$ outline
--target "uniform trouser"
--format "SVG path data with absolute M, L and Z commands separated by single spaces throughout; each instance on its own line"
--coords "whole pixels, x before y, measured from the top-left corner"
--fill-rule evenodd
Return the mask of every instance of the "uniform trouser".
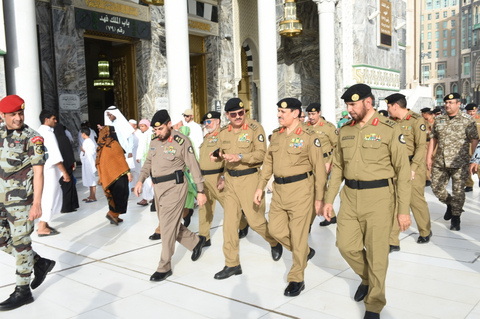
M 33 231 L 33 221 L 28 221 L 28 215 L 31 206 L 11 206 L 6 208 L 7 212 L 7 219 L 0 219 L 0 249 L 5 252 L 13 256 L 16 260 L 16 286 L 29 285 L 30 283 L 30 277 L 33 269 L 34 259 L 37 254 L 33 251 L 30 236 Z
M 385 282 L 388 265 L 389 245 L 389 239 L 394 211 L 394 187 L 391 185 L 386 187 L 371 189 L 355 190 L 344 186 L 341 192 L 341 204 L 337 219 L 337 246 L 341 254 L 356 274 L 360 276 L 363 284 L 369 285 L 369 292 L 364 300 L 367 311 L 379 313 L 386 304 L 385 293 Z
M 199 208 L 199 235 L 205 236 L 207 240 L 210 240 L 210 230 L 215 210 L 216 202 L 217 200 L 223 208 L 224 206 L 224 192 L 218 190 L 217 186 L 217 182 L 220 174 L 212 174 L 208 175 L 204 175 L 204 186 L 205 194 L 207 198 L 207 202 Z M 240 222 L 239 229 L 244 229 L 248 225 L 246 220 L 242 213 Z
M 472 187 L 474 186 L 474 182 L 472 176 L 473 175 L 468 174 L 468 176 L 467 180 L 465 184 L 466 187 Z M 477 174 L 480 180 L 480 171 L 478 171 Z M 469 154 L 471 158 L 472 154 L 470 150 L 469 153 Z
M 465 199 L 465 193 L 464 191 L 465 183 L 469 173 L 468 171 L 469 165 L 467 164 L 459 168 L 449 168 L 434 166 L 432 169 L 432 190 L 435 195 L 442 203 L 451 205 L 452 209 L 452 216 L 460 216 L 463 211 L 463 207 Z M 449 194 L 446 188 L 450 177 L 452 180 L 452 195 Z
M 166 272 L 171 270 L 171 258 L 175 251 L 175 245 L 177 241 L 189 250 L 192 251 L 199 242 L 199 237 L 194 233 L 189 230 L 181 223 L 183 210 L 187 193 L 187 183 L 177 184 L 173 181 L 170 181 L 154 185 L 155 199 L 159 222 L 162 232 L 162 249 L 160 261 L 157 270 L 159 272 Z
M 424 193 L 426 177 L 426 167 L 419 167 L 416 172 L 415 177 L 411 182 L 411 195 L 410 208 L 412 212 L 415 219 L 420 236 L 425 237 L 429 235 L 431 231 L 431 226 L 430 215 L 428 205 L 425 199 Z M 396 216 L 393 219 L 393 223 L 390 238 L 390 245 L 399 245 L 399 238 L 400 230 Z
M 316 211 L 314 206 L 313 204 L 313 208 L 312 217 L 310 223 L 310 225 L 312 225 L 314 221 L 317 216 Z M 333 208 L 332 211 L 331 218 L 336 217 L 335 211 Z M 330 174 L 328 174 L 328 178 L 330 178 Z
M 268 229 L 271 235 L 288 250 L 292 251 L 293 263 L 287 278 L 287 282 L 300 282 L 304 280 L 304 271 L 307 265 L 307 256 L 309 252 L 308 239 L 308 231 L 310 223 L 310 219 L 309 208 L 314 204 L 314 177 L 309 175 L 309 178 L 301 181 L 285 184 L 279 184 L 275 183 L 270 207 Z
M 243 211 L 250 227 L 264 238 L 272 247 L 278 244 L 276 240 L 269 234 L 267 227 L 267 221 L 265 217 L 265 202 L 264 198 L 259 206 L 255 205 L 253 201 L 256 188 L 258 183 L 259 173 L 236 177 L 232 177 L 227 172 L 225 183 L 224 228 L 223 234 L 224 238 L 223 250 L 226 260 L 225 265 L 229 267 L 233 267 L 240 264 L 239 253 L 239 239 L 238 232 L 241 216 Z

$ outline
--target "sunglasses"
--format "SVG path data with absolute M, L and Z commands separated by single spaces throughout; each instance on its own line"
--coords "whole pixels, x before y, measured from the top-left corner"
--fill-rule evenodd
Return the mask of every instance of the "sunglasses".
M 205 120 L 205 122 L 204 120 L 205 124 L 211 124 L 212 122 L 212 120 Z
M 240 117 L 244 115 L 246 113 L 244 112 L 246 111 L 242 110 L 238 112 L 229 112 L 229 116 L 233 118 L 236 118 L 238 116 Z

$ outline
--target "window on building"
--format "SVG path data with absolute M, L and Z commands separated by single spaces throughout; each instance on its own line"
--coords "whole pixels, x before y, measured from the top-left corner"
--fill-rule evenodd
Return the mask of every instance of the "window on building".
M 451 31 L 451 37 L 456 37 L 456 31 L 457 30 L 453 29 Z
M 432 36 L 431 32 L 428 32 L 427 35 L 427 40 L 431 40 L 432 38 Z
M 435 18 L 438 19 L 440 18 L 440 13 L 438 12 L 435 13 Z
M 446 64 L 444 63 L 438 63 L 437 66 L 437 78 L 440 79 L 444 79 L 445 77 Z
M 456 15 L 456 10 L 452 10 L 451 13 L 451 15 L 452 17 Z
M 427 20 L 431 20 L 432 19 L 432 15 L 430 14 L 427 15 Z
M 443 48 L 447 48 L 448 47 L 448 43 L 447 40 L 443 40 Z
M 428 42 L 427 45 L 427 47 L 429 50 L 433 48 L 432 47 L 431 42 Z
M 421 21 L 423 24 L 424 19 L 424 15 L 421 15 Z
M 431 30 L 431 25 L 430 22 L 427 26 L 427 30 Z
M 437 31 L 440 27 L 440 23 L 438 21 L 435 25 L 435 29 L 436 27 Z
M 462 63 L 463 69 L 463 75 L 468 76 L 470 75 L 470 56 L 464 56 L 463 59 Z
M 447 0 L 443 0 L 443 7 L 447 7 L 449 5 L 449 1 Z
M 446 11 L 443 12 L 443 17 L 446 18 L 448 14 L 448 12 Z
M 451 40 L 451 46 L 454 47 L 456 46 L 456 40 L 457 39 L 453 38 Z
M 428 10 L 432 10 L 433 6 L 433 1 L 431 0 L 427 0 L 426 3 L 426 9 Z
M 451 85 L 451 89 L 450 92 L 454 93 L 458 93 L 458 85 L 456 83 L 452 83 Z
M 439 39 L 440 35 L 440 33 L 441 32 L 437 31 L 435 33 L 435 38 L 438 39 Z
M 435 48 L 438 49 L 440 48 L 439 41 L 436 41 L 435 44 Z
M 452 28 L 456 26 L 456 20 L 452 19 L 454 20 L 451 20 L 451 26 Z
M 420 45 L 420 49 L 422 52 L 424 48 L 424 44 L 422 42 Z
M 435 57 L 438 58 L 439 58 L 439 51 L 437 51 L 439 50 L 435 51 Z
M 435 89 L 435 94 L 437 105 L 442 105 L 443 103 L 443 98 L 445 94 L 445 91 L 442 85 L 438 85 Z
M 435 4 L 434 8 L 436 9 L 440 8 L 441 4 L 441 1 L 439 0 L 435 0 Z
M 447 29 L 448 27 L 448 22 L 444 21 L 443 24 L 443 29 Z
M 451 55 L 452 57 L 456 56 L 456 49 L 454 48 L 452 49 L 451 50 Z
M 423 80 L 422 82 L 428 81 L 430 78 L 430 65 L 422 65 L 422 76 Z
M 448 37 L 448 30 L 443 30 L 443 37 L 446 38 Z
M 448 57 L 448 51 L 447 50 L 443 50 L 443 57 Z

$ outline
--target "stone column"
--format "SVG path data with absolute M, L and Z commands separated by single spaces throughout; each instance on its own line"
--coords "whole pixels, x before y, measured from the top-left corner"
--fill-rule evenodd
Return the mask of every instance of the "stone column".
M 190 68 L 189 45 L 188 20 L 187 1 L 169 0 L 165 0 L 165 28 L 168 81 L 168 93 L 169 113 L 172 120 L 172 125 L 183 119 L 182 114 L 185 109 L 191 108 Z
M 337 100 L 336 95 L 335 82 L 336 84 L 335 61 L 335 6 L 338 0 L 313 0 L 317 3 L 319 18 L 319 45 L 320 67 L 320 101 L 322 108 L 322 116 L 329 122 L 336 123 L 335 105 Z
M 259 54 L 259 76 L 260 80 L 259 93 L 259 119 L 265 130 L 267 137 L 278 125 L 278 121 L 276 116 L 277 110 L 275 105 L 278 100 L 277 56 L 277 26 L 275 1 L 271 0 L 267 1 L 257 1 L 258 5 Z
M 26 104 L 25 121 L 32 128 L 36 129 L 41 125 L 38 118 L 42 108 L 38 46 L 35 7 L 35 0 L 29 0 L 19 1 L 15 0 L 4 0 L 4 10 L 7 50 L 5 68 L 6 66 L 7 86 L 8 94 L 14 94 L 18 95 L 24 99 Z

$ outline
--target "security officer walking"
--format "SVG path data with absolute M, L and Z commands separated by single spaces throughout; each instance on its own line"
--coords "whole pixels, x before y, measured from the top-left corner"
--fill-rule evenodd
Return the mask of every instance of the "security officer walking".
M 404 232 L 410 225 L 409 207 L 410 201 L 410 167 L 406 151 L 405 140 L 399 125 L 375 111 L 373 107 L 374 98 L 370 86 L 363 84 L 354 84 L 341 96 L 353 120 L 347 123 L 340 129 L 338 144 L 334 152 L 333 166 L 328 188 L 324 201 L 323 215 L 328 220 L 332 217 L 333 203 L 343 179 L 346 183 L 341 192 L 341 204 L 337 221 L 337 246 L 342 256 L 361 278 L 361 282 L 354 296 L 356 302 L 364 299 L 366 310 L 364 319 L 379 318 L 379 314 L 385 305 L 385 281 L 388 264 L 389 239 L 395 208 L 397 206 L 399 227 Z M 392 184 L 395 177 L 396 185 Z
M 270 207 L 268 229 L 271 235 L 286 248 L 292 252 L 293 258 L 293 263 L 287 278 L 289 283 L 284 292 L 284 296 L 297 296 L 305 288 L 304 279 L 304 270 L 307 265 L 307 260 L 311 259 L 316 252 L 308 246 L 308 232 L 311 218 L 310 209 L 314 206 L 318 214 L 323 202 L 324 189 L 327 177 L 319 135 L 312 129 L 301 124 L 299 118 L 301 111 L 301 102 L 294 98 L 286 98 L 278 101 L 278 117 L 281 127 L 273 131 L 271 142 L 266 154 L 254 199 L 255 205 L 260 205 L 264 193 L 263 191 L 272 174 L 274 175 L 273 197 Z M 310 191 L 315 188 L 315 192 Z
M 150 175 L 154 186 L 155 200 L 160 228 L 162 232 L 162 247 L 161 258 L 156 272 L 150 277 L 150 281 L 162 281 L 172 275 L 171 259 L 175 250 L 176 240 L 188 249 L 193 251 L 191 258 L 194 262 L 200 257 L 203 246 L 206 240 L 204 236 L 198 236 L 182 224 L 183 210 L 187 194 L 188 186 L 184 176 L 184 169 L 188 166 L 197 187 L 197 201 L 200 207 L 206 202 L 203 185 L 203 178 L 191 144 L 188 138 L 179 132 L 172 132 L 170 116 L 166 110 L 159 110 L 153 117 L 151 122 L 156 138 L 150 142 L 150 149 L 134 190 L 135 195 L 139 196 L 142 191 L 143 183 Z
M 207 200 L 205 204 L 199 208 L 199 234 L 207 238 L 204 246 L 211 246 L 210 231 L 212 221 L 215 210 L 216 201 L 218 201 L 223 208 L 224 206 L 224 194 L 223 190 L 224 182 L 224 162 L 210 161 L 210 154 L 220 147 L 218 136 L 220 129 L 220 121 L 221 113 L 214 111 L 210 111 L 203 116 L 203 123 L 207 132 L 200 147 L 200 166 L 202 175 L 204 178 L 204 189 Z M 242 215 L 240 222 L 239 238 L 245 237 L 248 232 L 248 225 L 244 216 Z
M 447 205 L 447 209 L 444 215 L 444 220 L 451 220 L 450 230 L 460 231 L 460 217 L 463 211 L 463 207 L 465 199 L 465 183 L 469 174 L 468 170 L 470 158 L 469 152 L 473 154 L 478 143 L 479 136 L 475 122 L 470 116 L 464 113 L 460 112 L 461 98 L 458 93 L 452 93 L 444 96 L 446 115 L 440 115 L 436 117 L 431 133 L 431 139 L 428 146 L 427 159 L 427 167 L 432 169 L 432 190 L 436 197 L 443 203 Z M 450 179 L 452 179 L 452 194 L 449 194 L 446 187 Z M 436 146 L 439 145 L 434 156 L 433 154 Z
M 55 261 L 43 258 L 33 251 L 30 235 L 33 231 L 34 220 L 42 215 L 41 201 L 43 188 L 43 167 L 45 163 L 43 138 L 35 131 L 24 124 L 24 110 L 25 104 L 23 99 L 16 95 L 8 95 L 0 101 L 0 117 L 4 120 L 0 127 L 0 249 L 16 258 L 16 288 L 9 298 L 0 303 L 0 311 L 11 310 L 34 301 L 30 288 L 35 289 L 45 280 L 47 273 L 51 271 L 55 265 Z M 30 285 L 32 269 L 35 276 Z
M 385 99 L 390 116 L 397 122 L 401 129 L 407 146 L 407 154 L 410 162 L 411 182 L 411 193 L 410 206 L 420 234 L 417 243 L 421 244 L 428 243 L 432 234 L 431 229 L 430 215 L 428 205 L 425 199 L 424 193 L 426 177 L 426 167 L 425 163 L 426 153 L 426 127 L 425 122 L 422 116 L 407 109 L 407 101 L 403 94 L 396 93 L 389 96 Z M 390 252 L 400 250 L 399 239 L 400 230 L 397 221 L 394 217 L 392 230 L 390 238 Z
M 477 112 L 478 108 L 477 104 L 473 103 L 470 103 L 466 105 L 465 109 L 467 114 L 471 116 L 474 121 L 475 121 L 477 130 L 480 137 L 480 116 Z M 473 191 L 474 182 L 470 173 L 466 182 L 465 192 L 469 192 Z M 480 172 L 478 172 L 479 180 L 480 178 Z
M 264 128 L 256 121 L 251 119 L 247 119 L 243 102 L 238 98 L 232 98 L 225 104 L 225 111 L 230 123 L 222 128 L 218 136 L 220 143 L 220 150 L 217 158 L 213 152 L 211 156 L 211 160 L 225 160 L 225 189 L 224 224 L 223 231 L 224 239 L 223 250 L 225 257 L 225 267 L 213 277 L 217 279 L 225 279 L 233 275 L 242 274 L 239 256 L 239 237 L 237 232 L 241 217 L 242 209 L 251 228 L 258 233 L 270 244 L 272 257 L 276 261 L 280 260 L 283 250 L 282 246 L 269 234 L 265 217 L 265 200 L 261 201 L 260 206 L 252 203 L 259 179 L 259 169 L 264 160 L 266 149 Z

